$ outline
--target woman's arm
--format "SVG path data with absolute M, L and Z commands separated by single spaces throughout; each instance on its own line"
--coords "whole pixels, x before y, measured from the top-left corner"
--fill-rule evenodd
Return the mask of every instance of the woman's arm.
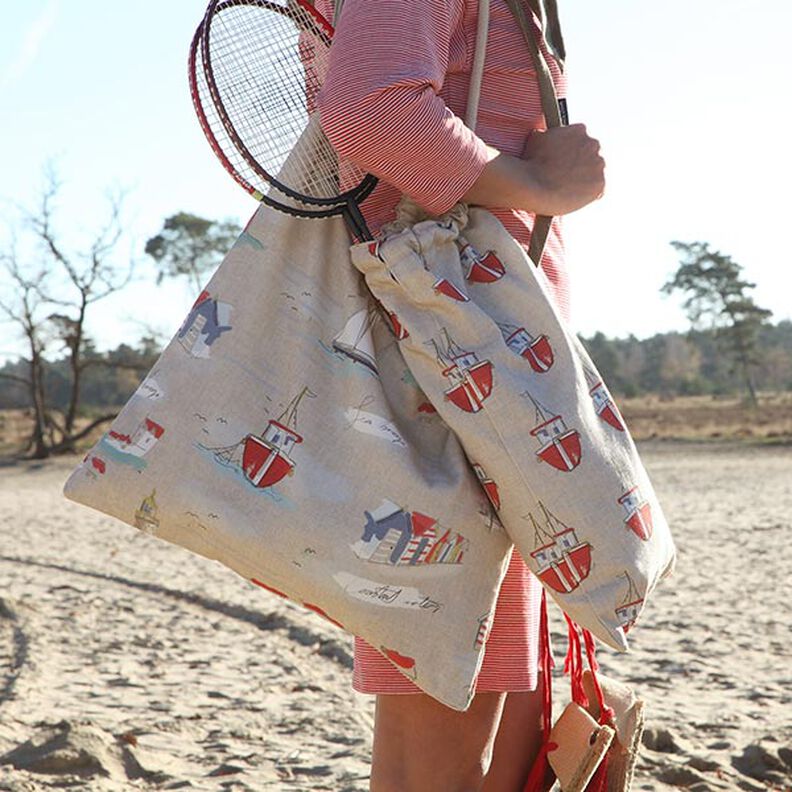
M 500 153 L 477 136 L 446 105 L 439 95 L 448 65 L 451 34 L 464 12 L 464 0 L 346 0 L 330 52 L 329 68 L 317 104 L 323 129 L 340 156 L 397 187 L 434 215 L 448 210 L 459 200 L 494 207 L 510 207 L 546 214 L 563 214 L 584 205 L 602 193 L 602 165 L 597 142 L 588 137 L 581 125 L 529 135 L 522 158 Z

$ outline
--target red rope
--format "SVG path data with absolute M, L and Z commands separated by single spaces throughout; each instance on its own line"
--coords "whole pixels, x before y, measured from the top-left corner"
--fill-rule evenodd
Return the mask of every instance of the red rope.
M 600 716 L 599 720 L 600 724 L 607 724 L 612 722 L 614 717 L 614 712 L 612 708 L 606 706 L 603 692 L 596 673 L 599 669 L 599 665 L 596 659 L 596 649 L 594 639 L 589 630 L 583 629 L 583 637 L 588 661 L 591 672 L 592 681 L 600 711 Z
M 583 684 L 583 662 L 580 638 L 577 625 L 566 613 L 565 616 L 568 627 L 569 645 L 564 667 L 564 672 L 570 675 L 572 701 L 583 707 L 588 707 L 588 701 Z

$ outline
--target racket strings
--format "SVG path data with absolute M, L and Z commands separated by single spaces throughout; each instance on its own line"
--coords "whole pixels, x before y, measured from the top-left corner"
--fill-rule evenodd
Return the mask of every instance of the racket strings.
M 198 87 L 203 102 L 215 89 L 216 95 L 203 104 L 209 126 L 233 167 L 243 179 L 261 192 L 280 201 L 289 198 L 276 183 L 310 199 L 334 199 L 343 190 L 338 175 L 341 166 L 343 183 L 352 187 L 363 179 L 364 173 L 346 163 L 340 166 L 336 153 L 319 127 L 315 101 L 327 68 L 329 39 L 313 17 L 296 3 L 280 4 L 258 0 L 220 5 L 204 25 L 209 62 L 203 86 Z

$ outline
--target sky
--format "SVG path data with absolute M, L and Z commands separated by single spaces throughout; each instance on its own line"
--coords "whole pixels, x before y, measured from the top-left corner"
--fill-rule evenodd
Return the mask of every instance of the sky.
M 773 321 L 792 318 L 792 264 L 787 236 L 792 178 L 789 84 L 792 74 L 792 4 L 785 0 L 599 0 L 562 0 L 560 5 L 567 46 L 570 120 L 584 123 L 602 145 L 608 187 L 602 199 L 564 219 L 572 287 L 572 329 L 583 335 L 638 336 L 688 328 L 680 297 L 663 297 L 659 289 L 679 265 L 670 240 L 705 241 L 742 264 L 757 304 L 773 310 Z M 107 190 L 124 189 L 125 233 L 117 255 L 121 267 L 133 257 L 139 260 L 137 280 L 117 295 L 93 306 L 88 329 L 100 350 L 139 339 L 145 324 L 170 338 L 195 297 L 186 281 L 154 285 L 154 266 L 142 253 L 146 239 L 158 232 L 165 217 L 180 211 L 245 222 L 257 204 L 231 180 L 212 154 L 195 120 L 186 78 L 187 46 L 205 7 L 202 0 L 142 0 L 132 3 L 92 0 L 27 0 L 6 10 L 0 30 L 0 251 L 15 231 L 23 255 L 30 255 L 18 207 L 34 208 L 42 187 L 44 164 L 54 162 L 62 183 L 54 225 L 66 244 L 80 248 L 107 219 Z M 23 350 L 12 326 L 0 323 L 0 361 Z M 8 292 L 7 275 L 0 274 L 0 295 Z

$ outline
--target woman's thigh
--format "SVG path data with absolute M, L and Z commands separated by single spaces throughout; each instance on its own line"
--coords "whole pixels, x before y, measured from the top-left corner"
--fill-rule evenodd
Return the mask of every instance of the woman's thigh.
M 475 792 L 480 789 L 492 756 L 493 747 L 507 693 L 480 691 L 474 697 L 466 712 L 455 711 L 423 693 L 412 694 L 378 695 L 376 704 L 370 792 L 423 792 L 436 789 L 445 792 Z

